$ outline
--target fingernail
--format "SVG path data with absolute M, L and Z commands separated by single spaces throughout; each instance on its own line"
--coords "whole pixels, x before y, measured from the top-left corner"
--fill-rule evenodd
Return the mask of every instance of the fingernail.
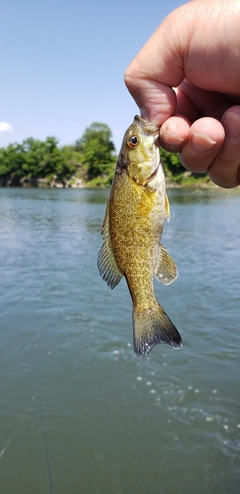
M 225 131 L 225 136 L 227 140 L 233 141 L 239 138 L 240 136 L 240 116 L 234 112 L 227 112 L 227 115 L 223 116 L 222 123 L 224 127 Z
M 182 144 L 183 144 L 184 140 L 185 139 L 176 134 L 172 133 L 164 133 L 162 136 L 160 132 L 160 135 L 162 139 L 165 143 L 170 145 L 173 146 L 178 146 Z
M 196 151 L 204 153 L 208 152 L 212 150 L 216 144 L 216 141 L 215 141 L 208 136 L 208 135 L 204 133 L 192 132 L 191 137 L 191 143 L 193 147 Z

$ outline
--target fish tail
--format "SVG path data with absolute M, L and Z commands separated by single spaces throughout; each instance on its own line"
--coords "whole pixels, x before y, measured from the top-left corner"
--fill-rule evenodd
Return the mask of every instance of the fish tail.
M 180 334 L 162 307 L 157 302 L 151 307 L 142 311 L 135 307 L 133 309 L 134 348 L 135 352 L 139 358 L 146 356 L 156 344 L 165 343 L 170 345 L 176 349 L 182 347 L 182 342 Z

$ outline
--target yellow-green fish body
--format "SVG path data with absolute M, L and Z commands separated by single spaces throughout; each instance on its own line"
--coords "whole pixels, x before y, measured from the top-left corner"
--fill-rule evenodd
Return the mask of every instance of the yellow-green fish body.
M 165 218 L 170 216 L 169 205 L 166 193 L 165 176 L 159 153 L 158 131 L 154 126 L 136 115 L 133 123 L 125 133 L 116 168 L 109 200 L 107 207 L 102 230 L 104 242 L 98 257 L 98 266 L 100 274 L 110 287 L 114 288 L 125 275 L 133 303 L 134 350 L 139 357 L 146 355 L 158 343 L 167 343 L 176 348 L 181 346 L 181 338 L 177 330 L 157 301 L 154 292 L 153 280 L 154 276 L 164 284 L 171 284 L 178 275 L 176 266 L 164 247 L 160 243 Z

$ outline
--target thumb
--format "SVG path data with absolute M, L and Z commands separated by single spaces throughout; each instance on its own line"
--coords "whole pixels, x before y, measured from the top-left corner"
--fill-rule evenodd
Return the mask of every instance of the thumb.
M 182 81 L 184 77 L 184 60 L 182 55 L 184 46 L 184 42 L 183 38 L 185 35 L 182 31 L 180 24 L 183 13 L 181 7 L 166 18 L 149 39 L 134 59 L 126 70 L 124 79 L 127 87 L 137 104 L 140 110 L 142 117 L 154 123 L 159 126 L 168 118 L 173 114 L 176 108 L 176 96 L 175 92 L 172 88 L 178 86 Z

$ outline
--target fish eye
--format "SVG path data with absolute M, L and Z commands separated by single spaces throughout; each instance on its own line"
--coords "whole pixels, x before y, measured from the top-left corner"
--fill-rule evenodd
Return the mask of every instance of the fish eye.
M 139 141 L 138 142 L 138 137 L 135 135 L 132 136 L 128 139 L 127 144 L 129 147 L 133 148 L 137 146 Z

